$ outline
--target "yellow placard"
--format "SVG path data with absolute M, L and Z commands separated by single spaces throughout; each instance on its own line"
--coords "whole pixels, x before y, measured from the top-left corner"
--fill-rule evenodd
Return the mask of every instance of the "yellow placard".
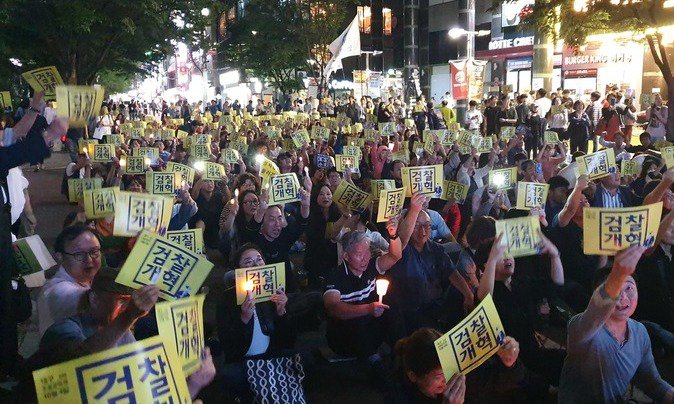
M 458 137 L 457 140 L 460 145 L 468 146 L 472 146 L 475 142 L 474 139 L 482 136 L 473 131 L 466 130 L 462 130 L 458 133 Z
M 113 216 L 115 211 L 115 204 L 116 192 L 119 192 L 119 187 L 110 187 L 83 191 L 83 199 L 86 217 L 89 219 L 103 218 Z
M 545 144 L 549 144 L 554 145 L 559 143 L 559 140 L 558 133 L 554 131 L 545 131 L 544 134 L 544 140 Z
M 403 188 L 393 189 L 382 189 L 378 197 L 379 202 L 378 203 L 377 222 L 386 222 L 391 218 L 398 217 L 402 211 L 405 199 L 404 195 L 405 191 L 404 186 Z
M 121 191 L 116 192 L 115 218 L 114 221 L 113 236 L 134 237 L 144 229 L 164 234 L 168 227 L 171 218 L 173 206 L 173 198 L 164 196 L 133 192 Z
M 329 155 L 318 153 L 315 156 L 315 164 L 317 169 L 320 169 L 327 170 L 333 166 L 332 158 Z
M 98 144 L 98 140 L 94 139 L 88 139 L 80 138 L 78 141 L 78 152 L 80 153 L 84 153 L 83 149 L 87 148 L 87 153 L 92 154 L 93 152 L 93 147 Z
M 145 135 L 145 128 L 133 127 L 131 127 L 129 135 L 130 139 L 142 139 Z
M 374 129 L 367 129 L 365 130 L 364 131 L 364 141 L 367 142 L 371 142 L 375 143 L 379 141 L 380 140 L 382 135 L 376 130 Z
M 477 136 L 472 140 L 474 141 L 473 146 L 477 151 L 478 154 L 489 153 L 493 151 L 493 138 L 490 136 L 481 137 L 483 136 Z
M 639 174 L 638 169 L 638 163 L 637 161 L 629 160 L 623 160 L 621 163 L 621 175 L 624 176 L 635 176 Z
M 343 147 L 343 153 L 344 155 L 355 156 L 359 158 L 359 160 L 362 156 L 362 152 L 360 147 L 356 146 L 347 145 Z
M 395 135 L 397 131 L 396 124 L 395 122 L 379 122 L 378 125 L 379 132 L 380 132 L 382 136 L 391 136 Z
M 542 208 L 546 202 L 549 189 L 549 184 L 545 183 L 541 183 L 523 182 L 521 181 L 517 183 L 517 191 L 516 208 L 518 209 L 529 210 L 533 208 Z
M 276 164 L 271 160 L 261 155 L 260 170 L 260 175 L 263 180 L 263 185 L 265 185 L 272 176 L 280 174 L 280 170 Z
M 352 173 L 359 173 L 359 166 L 360 162 L 358 157 L 354 156 L 341 154 L 337 154 L 335 157 L 335 167 L 337 172 L 345 172 L 346 168 L 350 168 Z
M 446 381 L 459 372 L 465 375 L 479 366 L 499 350 L 506 335 L 491 295 L 487 295 L 477 307 L 455 327 L 434 342 Z
M 72 86 L 66 86 L 58 85 L 56 88 L 57 114 L 60 117 L 68 118 L 71 127 L 82 127 L 86 126 L 90 118 L 98 116 L 103 101 L 104 91 L 104 87 Z
M 274 175 L 270 177 L 269 201 L 268 205 L 271 206 L 284 204 L 290 202 L 295 202 L 299 200 L 300 192 L 300 185 L 297 177 L 295 173 L 288 173 L 284 174 Z
M 427 136 L 427 137 L 423 144 L 423 150 L 431 156 L 435 154 L 435 142 L 433 137 L 431 136 Z M 415 142 L 415 150 L 416 148 L 416 144 L 419 142 Z
M 159 148 L 151 147 L 134 147 L 132 150 L 132 156 L 139 156 L 146 157 L 150 159 L 150 164 L 154 164 L 159 158 Z
M 329 141 L 330 135 L 330 129 L 325 127 L 322 127 L 314 125 L 312 128 L 311 134 L 311 138 L 314 139 L 321 140 L 325 142 Z
M 145 285 L 154 284 L 160 289 L 160 297 L 166 300 L 174 300 L 196 295 L 214 265 L 200 255 L 159 235 L 146 230 L 140 234 L 129 256 L 122 267 L 116 279 L 117 283 L 137 289 Z
M 515 187 L 517 183 L 517 167 L 506 168 L 493 170 L 489 171 L 488 178 L 488 183 L 490 187 L 494 187 L 500 190 L 507 189 L 511 189 Z
M 360 147 L 361 148 L 365 147 L 366 140 L 364 138 L 348 137 L 347 138 L 347 145 L 356 146 Z
M 78 202 L 83 200 L 83 190 L 91 190 L 95 189 L 102 188 L 103 178 L 79 178 L 77 179 L 68 179 L 68 194 L 69 202 Z
M 92 161 L 98 163 L 104 163 L 111 162 L 115 156 L 115 146 L 111 144 L 96 144 L 93 148 Z
M 174 162 L 167 162 L 167 166 L 166 171 L 169 172 L 175 172 L 181 174 L 181 185 L 184 181 L 191 187 L 193 183 L 196 169 L 187 165 L 182 164 Z
M 151 194 L 155 195 L 174 196 L 176 190 L 180 190 L 182 177 L 179 173 L 172 172 L 146 171 L 146 190 Z
M 222 161 L 225 163 L 234 164 L 238 163 L 240 159 L 240 155 L 238 151 L 234 149 L 230 148 L 226 148 L 228 149 L 222 149 L 221 152 Z
M 133 120 L 131 123 L 133 128 L 136 128 L 145 129 L 148 123 L 140 120 Z
M 381 190 L 390 190 L 395 189 L 395 180 L 390 179 L 376 180 L 370 180 L 371 190 L 371 194 L 374 200 L 378 200 Z
M 341 180 L 333 195 L 333 202 L 340 204 L 345 208 L 354 211 L 362 211 L 368 207 L 372 200 L 372 196 L 368 193 L 363 191 L 351 183 L 345 180 Z
M 666 146 L 661 148 L 660 149 L 660 150 L 662 157 L 665 161 L 668 170 L 669 169 L 674 168 L 674 146 Z
M 461 129 L 461 125 L 457 122 L 451 122 L 447 124 L 449 130 L 453 132 L 459 132 Z
M 189 137 L 189 133 L 183 130 L 177 130 L 176 135 L 177 138 L 181 140 L 188 139 Z
M 63 80 L 55 66 L 49 66 L 36 69 L 23 73 L 22 76 L 36 92 L 44 91 L 44 98 L 48 100 L 54 98 L 56 94 L 55 86 L 64 84 Z
M 125 156 L 120 159 L 120 164 L 122 167 L 125 174 L 129 174 L 133 175 L 138 174 L 144 174 L 147 169 L 149 168 L 150 162 L 149 158 L 144 157 L 140 156 Z
M 507 254 L 513 257 L 518 257 L 534 255 L 538 253 L 538 245 L 541 240 L 539 232 L 540 228 L 539 216 L 527 216 L 496 221 L 496 234 L 503 234 L 501 244 L 507 247 Z
M 129 135 L 131 131 L 133 128 L 133 124 L 130 122 L 124 122 L 126 123 L 122 123 L 119 127 L 120 133 L 124 134 Z
M 248 150 L 248 146 L 246 143 L 239 141 L 232 141 L 229 143 L 229 147 L 237 151 L 242 155 L 243 155 L 247 154 Z M 285 145 L 284 148 L 285 150 Z
M 650 247 L 654 245 L 661 219 L 662 207 L 662 201 L 654 204 L 627 208 L 583 208 L 583 252 L 587 255 L 614 255 L 619 251 L 634 245 L 639 245 Z
M 211 152 L 210 145 L 202 144 L 195 144 L 190 146 L 190 156 L 198 160 L 207 160 L 211 158 Z
M 451 132 L 448 130 L 439 130 L 440 134 L 439 137 L 440 143 L 444 146 L 451 146 L 457 139 L 457 132 Z
M 513 126 L 502 126 L 500 130 L 500 140 L 507 143 L 508 142 L 514 137 L 515 137 L 516 132 L 516 128 Z
M 408 149 L 402 148 L 399 151 L 392 153 L 392 161 L 394 161 L 398 160 L 404 162 L 405 164 L 409 164 L 410 160 L 409 159 L 409 154 Z
M 285 262 L 279 263 L 247 268 L 240 268 L 235 270 L 236 292 L 237 304 L 240 305 L 245 301 L 248 288 L 251 292 L 252 296 L 256 303 L 268 301 L 276 294 L 279 288 L 286 288 Z
M 403 186 L 406 190 L 406 196 L 411 196 L 418 193 L 439 199 L 442 195 L 442 188 L 444 177 L 442 164 L 429 166 L 402 167 L 401 172 Z
M 303 144 L 307 144 L 310 142 L 310 138 L 308 133 L 306 129 L 301 130 L 291 134 L 292 141 L 296 148 L 302 148 Z
M 182 366 L 183 373 L 188 376 L 194 373 L 200 368 L 202 361 L 201 357 L 205 346 L 203 312 L 203 307 L 205 296 L 201 294 L 190 298 L 185 298 L 174 301 L 158 302 L 155 307 L 159 336 L 163 338 L 167 346 L 175 352 Z
M 225 175 L 225 170 L 223 165 L 218 163 L 210 162 L 205 162 L 204 179 L 207 180 L 220 181 Z
M 0 107 L 4 109 L 8 106 L 12 106 L 12 104 L 11 95 L 9 91 L 0 91 Z
M 165 237 L 174 243 L 182 246 L 196 253 L 202 253 L 204 248 L 203 235 L 203 228 L 194 228 L 194 229 L 167 231 Z
M 111 144 L 118 147 L 124 144 L 124 136 L 119 134 L 111 134 L 109 135 L 104 135 L 105 143 L 110 144 Z
M 366 114 L 366 123 L 377 123 L 377 116 L 374 114 Z
M 198 144 L 209 145 L 210 147 L 212 137 L 210 134 L 206 134 L 202 133 L 200 134 L 194 134 L 192 138 L 192 143 L 194 144 Z
M 610 148 L 608 149 L 604 149 L 597 152 L 579 157 L 575 160 L 578 162 L 578 172 L 581 176 L 587 174 L 590 180 L 592 180 L 605 177 L 616 172 L 616 166 L 614 150 Z
M 453 200 L 457 202 L 455 203 L 462 204 L 465 202 L 469 188 L 469 186 L 465 184 L 454 181 L 444 181 L 443 186 L 444 195 L 442 199 L 449 200 Z
M 155 336 L 143 340 L 34 371 L 33 376 L 39 404 L 86 403 L 98 403 L 119 402 L 122 398 L 126 403 L 149 404 L 160 402 L 190 403 L 191 399 L 179 358 L 163 337 Z

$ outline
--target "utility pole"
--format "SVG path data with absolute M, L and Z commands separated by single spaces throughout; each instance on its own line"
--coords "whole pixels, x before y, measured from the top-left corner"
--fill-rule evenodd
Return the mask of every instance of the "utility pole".
M 467 31 L 465 46 L 458 45 L 458 60 L 466 59 L 468 64 L 474 58 L 475 44 L 475 35 L 469 33 L 474 33 L 475 29 L 475 0 L 459 0 L 458 21 L 459 27 Z M 468 108 L 468 102 L 467 98 L 462 100 L 457 100 L 456 108 L 457 110 L 457 121 L 462 124 L 465 120 L 466 112 Z

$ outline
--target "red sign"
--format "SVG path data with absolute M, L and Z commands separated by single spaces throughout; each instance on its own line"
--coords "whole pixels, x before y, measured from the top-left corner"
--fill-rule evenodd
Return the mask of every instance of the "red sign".
M 466 61 L 464 60 L 462 61 L 450 62 L 450 67 L 452 94 L 453 99 L 460 100 L 467 99 L 468 95 L 468 76 L 466 66 Z

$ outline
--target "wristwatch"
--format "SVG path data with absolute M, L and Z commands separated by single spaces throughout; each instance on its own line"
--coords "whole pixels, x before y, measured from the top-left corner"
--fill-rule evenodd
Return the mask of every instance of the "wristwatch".
M 389 234 L 389 239 L 392 240 L 398 239 L 399 238 L 399 234 L 397 232 L 396 234 L 392 236 L 390 235 Z

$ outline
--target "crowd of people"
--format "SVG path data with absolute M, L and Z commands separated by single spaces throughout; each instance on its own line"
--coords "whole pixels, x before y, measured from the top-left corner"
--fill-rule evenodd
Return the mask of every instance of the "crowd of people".
M 420 96 L 408 106 L 400 96 L 339 100 L 306 98 L 272 105 L 213 100 L 208 105 L 158 102 L 106 103 L 87 129 L 68 128 L 61 118 L 44 119 L 45 107 L 38 94 L 17 122 L 4 117 L 0 167 L 4 172 L 27 162 L 36 164 L 50 154 L 44 141 L 62 136 L 72 160 L 64 172 L 63 191 L 67 196 L 67 178 L 101 178 L 105 186 L 135 192 L 146 192 L 145 175 L 127 175 L 120 161 L 136 147 L 156 147 L 160 153 L 149 169 L 162 172 L 170 161 L 192 166 L 197 160 L 179 137 L 154 139 L 160 129 L 211 135 L 210 161 L 223 164 L 225 174 L 219 182 L 200 177 L 176 193 L 169 230 L 202 228 L 205 254 L 220 266 L 222 291 L 207 290 L 214 297 L 215 316 L 207 318 L 208 348 L 201 369 L 186 380 L 194 399 L 204 387 L 219 389 L 222 398 L 244 402 L 255 398 L 246 360 L 298 356 L 309 375 L 323 357 L 299 343 L 298 334 L 309 328 L 324 330 L 328 346 L 337 359 L 354 358 L 367 369 L 387 403 L 620 402 L 633 398 L 634 386 L 656 402 L 674 402 L 674 388 L 660 377 L 656 362 L 674 353 L 674 277 L 671 248 L 674 243 L 674 167 L 667 167 L 658 149 L 666 143 L 667 108 L 658 95 L 647 111 L 638 111 L 634 101 L 617 88 L 603 95 L 595 91 L 587 104 L 563 90 L 549 94 L 543 88 L 532 94 L 504 94 L 470 102 L 466 112 L 458 115 L 447 98 L 437 101 Z M 53 248 L 59 267 L 38 292 L 32 321 L 37 323 L 39 347 L 3 367 L 20 380 L 22 400 L 35 400 L 30 371 L 156 335 L 153 308 L 160 295 L 155 285 L 133 290 L 113 281 L 134 246 L 134 239 L 113 235 L 113 218 L 88 219 L 81 204 L 73 207 Z M 444 178 L 468 186 L 465 202 L 415 194 L 407 199 L 401 215 L 378 224 L 376 203 L 354 212 L 332 200 L 342 180 L 370 193 L 372 180 L 389 179 L 402 188 L 404 167 L 442 164 Z M 490 294 L 507 334 L 497 354 L 472 372 L 445 379 L 434 343 Z M 583 211 L 586 207 L 624 208 L 663 202 L 662 221 L 654 246 L 632 246 L 612 257 L 584 254 Z M 236 303 L 233 269 L 285 262 L 286 283 L 269 301 L 257 304 L 249 293 L 241 306 Z M 537 255 L 511 258 L 495 229 L 497 220 L 534 215 L 542 226 Z M 515 209 L 516 190 L 501 190 L 486 179 L 490 170 L 516 166 L 519 181 L 549 184 L 548 198 L 540 209 Z M 302 187 L 297 202 L 270 206 L 269 189 L 263 186 L 259 155 L 276 163 L 281 174 L 295 173 Z M 589 152 L 613 148 L 618 166 L 630 160 L 639 163 L 636 175 L 622 175 L 619 166 L 597 181 L 577 173 L 577 159 Z M 78 142 L 103 126 L 106 133 L 125 135 L 111 163 L 93 163 Z M 442 141 L 438 133 L 426 130 L 470 131 L 477 137 L 492 137 L 492 149 L 478 153 L 477 146 Z M 354 143 L 359 146 L 359 166 L 337 171 L 334 158 Z M 298 147 L 288 140 L 294 132 L 327 126 L 328 139 L 314 138 Z M 235 141 L 249 145 L 236 163 L 224 162 L 224 152 Z M 392 123 L 394 131 L 363 139 L 365 131 L 381 128 L 381 123 Z M 383 277 L 391 282 L 387 295 L 380 301 L 374 283 Z M 18 213 L 11 218 L 15 237 L 27 233 Z M 641 114 L 646 123 L 637 145 L 631 142 Z M 145 121 L 144 135 L 131 138 L 129 127 Z M 3 185 L 5 202 L 19 182 Z M 269 125 L 280 129 L 280 138 L 270 137 Z M 548 130 L 557 134 L 558 142 L 545 141 Z M 430 136 L 432 151 L 422 145 Z

